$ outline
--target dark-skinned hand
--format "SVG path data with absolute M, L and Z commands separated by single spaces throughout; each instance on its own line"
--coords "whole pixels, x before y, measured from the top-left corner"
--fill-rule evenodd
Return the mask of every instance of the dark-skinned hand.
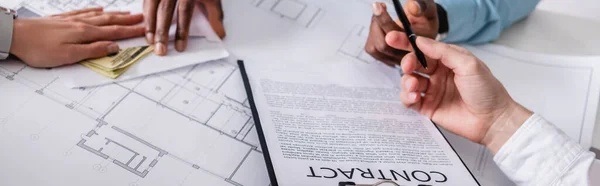
M 385 3 L 373 3 L 373 14 L 368 39 L 365 48 L 367 52 L 376 59 L 390 66 L 398 65 L 404 56 L 413 50 L 408 39 L 405 35 L 399 36 L 398 40 L 400 45 L 396 48 L 390 47 L 385 40 L 385 35 L 393 31 L 404 31 L 402 24 L 398 21 L 394 21 L 390 14 L 396 15 L 396 12 L 388 12 L 387 7 Z M 439 22 L 438 18 L 437 7 L 434 0 L 407 0 L 403 7 L 411 24 L 412 29 L 417 35 L 433 39 L 437 36 L 439 27 Z
M 189 30 L 195 8 L 201 8 L 203 13 L 205 13 L 210 24 L 219 37 L 225 37 L 225 30 L 223 24 L 223 13 L 221 0 L 144 0 L 144 17 L 146 24 L 146 38 L 149 44 L 155 44 L 155 53 L 162 56 L 166 55 L 169 39 L 168 35 L 173 16 L 177 16 L 177 28 L 175 38 L 175 47 L 177 51 L 181 52 L 186 50 L 189 34 Z

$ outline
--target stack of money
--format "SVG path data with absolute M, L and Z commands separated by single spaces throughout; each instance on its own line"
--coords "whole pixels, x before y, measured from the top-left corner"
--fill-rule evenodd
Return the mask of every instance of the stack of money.
M 94 59 L 90 59 L 80 62 L 80 64 L 100 74 L 108 77 L 113 79 L 117 78 L 124 73 L 132 66 L 144 57 L 153 51 L 153 46 L 141 46 L 139 47 L 134 47 L 130 48 L 122 49 L 117 53 L 109 56 Z

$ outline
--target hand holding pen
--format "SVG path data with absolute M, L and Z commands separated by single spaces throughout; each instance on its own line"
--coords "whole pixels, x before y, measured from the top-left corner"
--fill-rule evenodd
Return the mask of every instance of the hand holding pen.
M 373 15 L 369 32 L 369 36 L 365 48 L 368 53 L 376 59 L 390 66 L 397 66 L 405 55 L 414 50 L 406 36 L 402 36 L 399 39 L 403 47 L 396 49 L 389 46 L 386 42 L 386 35 L 393 31 L 399 31 L 404 32 L 404 27 L 397 19 L 396 21 L 390 16 L 390 12 L 396 14 L 391 6 L 388 14 L 388 7 L 383 3 L 373 3 Z M 409 21 L 410 21 L 412 29 L 416 35 L 434 39 L 436 37 L 440 28 L 440 23 L 438 15 L 438 8 L 436 4 L 433 0 L 407 0 L 405 6 L 403 8 Z M 429 69 L 436 64 L 428 64 Z

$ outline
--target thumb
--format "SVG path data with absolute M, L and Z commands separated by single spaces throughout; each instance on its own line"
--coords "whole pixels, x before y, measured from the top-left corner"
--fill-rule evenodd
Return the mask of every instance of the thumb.
M 418 36 L 416 42 L 418 48 L 422 51 L 424 55 L 432 59 L 440 61 L 443 65 L 453 70 L 455 73 L 460 74 L 458 71 L 464 67 L 469 67 L 478 62 L 475 57 L 464 52 L 451 45 L 443 43 L 424 37 Z
M 118 45 L 114 42 L 110 41 L 99 41 L 94 43 L 86 44 L 75 44 L 68 47 L 68 50 L 73 51 L 71 60 L 67 60 L 74 63 L 87 59 L 104 57 L 108 55 L 118 53 L 120 49 Z

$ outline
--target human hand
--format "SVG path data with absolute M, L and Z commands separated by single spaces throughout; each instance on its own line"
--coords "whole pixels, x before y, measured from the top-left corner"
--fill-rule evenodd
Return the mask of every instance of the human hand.
M 437 124 L 451 132 L 463 137 L 471 141 L 485 145 L 495 154 L 502 146 L 532 114 L 512 99 L 505 88 L 492 74 L 486 65 L 467 50 L 458 46 L 445 44 L 423 37 L 418 37 L 417 44 L 424 54 L 429 58 L 428 62 L 436 64 L 426 71 L 420 66 L 414 53 L 407 54 L 403 59 L 401 64 L 402 70 L 406 73 L 402 78 L 401 100 L 404 105 L 431 119 Z M 393 47 L 400 47 L 404 44 L 401 37 L 405 34 L 395 30 L 387 35 L 386 42 Z M 427 74 L 429 78 L 423 76 L 415 72 Z
M 385 39 L 386 34 L 392 31 L 404 31 L 401 23 L 393 21 L 387 10 L 385 3 L 373 3 L 373 14 L 368 39 L 365 48 L 367 52 L 376 59 L 390 66 L 394 66 L 401 61 L 402 57 L 412 50 L 409 40 L 405 35 L 399 39 L 403 44 L 397 48 L 393 48 L 386 44 Z M 411 24 L 411 27 L 417 35 L 430 38 L 434 38 L 438 35 L 439 23 L 436 3 L 432 0 L 407 0 L 403 7 Z
M 221 2 L 221 0 L 144 0 L 144 14 L 146 25 L 146 38 L 149 44 L 155 44 L 155 53 L 162 56 L 167 54 L 167 49 L 169 37 L 168 36 L 170 27 L 174 14 L 178 14 L 177 21 L 177 28 L 175 36 L 175 47 L 177 51 L 182 52 L 187 48 L 187 42 L 189 34 L 189 30 L 195 6 L 203 9 L 211 26 L 218 36 L 222 38 L 225 37 L 225 30 L 223 24 L 223 12 Z
M 142 15 L 130 15 L 126 12 L 105 12 L 100 8 L 92 8 L 36 19 L 15 19 L 14 26 L 13 41 L 10 49 L 10 53 L 21 59 L 25 63 L 33 67 L 55 67 L 75 63 L 85 59 L 102 57 L 119 52 L 119 46 L 113 40 L 144 36 L 144 28 L 137 26 L 130 26 L 140 23 L 143 19 Z

